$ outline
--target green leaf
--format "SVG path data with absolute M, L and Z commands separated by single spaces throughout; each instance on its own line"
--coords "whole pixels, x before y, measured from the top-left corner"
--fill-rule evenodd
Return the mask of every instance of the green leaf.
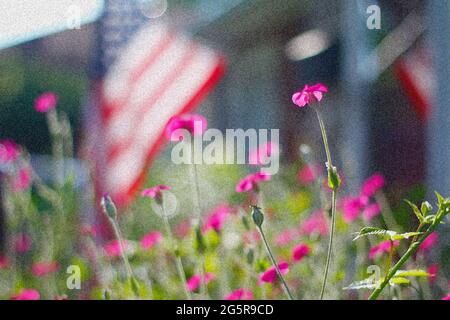
M 410 284 L 410 280 L 407 279 L 403 277 L 394 277 L 392 278 L 391 278 L 389 282 L 391 286 L 392 285 L 409 284 Z
M 357 233 L 356 232 L 356 237 L 352 240 L 354 241 L 362 237 L 371 235 L 375 235 L 385 237 L 393 237 L 391 236 L 398 234 L 394 231 L 388 230 L 375 227 L 365 227 L 362 229 Z
M 441 206 L 445 201 L 442 195 L 440 195 L 436 190 L 435 193 L 437 197 L 438 201 L 438 205 Z
M 430 276 L 430 274 L 424 270 L 420 269 L 413 269 L 411 270 L 399 270 L 395 273 L 395 277 L 426 277 Z
M 391 235 L 391 240 L 400 240 L 407 239 L 414 236 L 423 234 L 423 232 L 406 232 L 408 233 L 396 234 L 392 236 Z
M 359 233 L 356 233 L 356 237 L 353 239 L 354 241 L 362 237 L 372 235 L 380 236 L 384 238 L 392 240 L 392 241 L 397 240 L 407 239 L 414 236 L 422 234 L 422 232 L 412 232 L 404 233 L 400 234 L 394 231 L 390 230 L 383 229 L 375 227 L 366 227 L 362 229 L 361 229 Z
M 429 224 L 433 223 L 434 219 L 435 219 L 436 215 L 429 215 L 424 218 L 424 222 L 425 224 Z
M 373 282 L 373 279 L 371 278 L 367 278 L 367 279 L 359 281 L 354 282 L 352 283 L 348 286 L 343 288 L 343 290 L 352 290 L 369 289 L 371 290 L 376 289 L 379 283 L 377 282 Z
M 413 203 L 406 199 L 404 199 L 404 202 L 408 204 L 412 209 L 418 219 L 422 224 L 424 220 L 424 218 L 421 212 L 417 206 Z

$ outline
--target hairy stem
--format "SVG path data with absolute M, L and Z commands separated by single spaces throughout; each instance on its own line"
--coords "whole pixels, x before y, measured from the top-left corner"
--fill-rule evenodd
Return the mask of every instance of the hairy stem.
M 276 262 L 272 253 L 269 245 L 263 231 L 261 227 L 258 227 L 258 230 L 262 238 L 264 245 L 272 263 L 282 283 L 283 289 L 289 300 L 294 300 L 289 288 Z

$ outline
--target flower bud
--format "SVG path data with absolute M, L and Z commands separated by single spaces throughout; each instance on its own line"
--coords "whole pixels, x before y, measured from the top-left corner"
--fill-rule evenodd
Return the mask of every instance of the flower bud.
M 264 216 L 260 209 L 256 206 L 251 206 L 252 210 L 252 217 L 255 224 L 260 228 L 262 225 L 264 220 Z
M 340 186 L 341 184 L 341 180 L 336 168 L 337 167 L 331 166 L 327 163 L 326 163 L 328 174 L 328 184 L 329 188 L 333 190 L 337 190 Z
M 103 210 L 104 213 L 111 219 L 116 219 L 117 215 L 117 211 L 116 207 L 114 203 L 108 194 L 104 194 L 102 197 L 101 202 L 101 206 Z

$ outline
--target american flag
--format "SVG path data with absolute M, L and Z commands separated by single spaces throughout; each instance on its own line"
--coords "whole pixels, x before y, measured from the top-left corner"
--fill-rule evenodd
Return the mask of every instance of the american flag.
M 100 23 L 99 32 L 100 38 L 98 42 L 101 53 L 98 60 L 99 79 L 96 83 L 93 92 L 97 93 L 92 100 L 87 115 L 87 145 L 88 155 L 95 159 L 95 176 L 97 193 L 109 192 L 119 206 L 128 204 L 142 184 L 147 174 L 147 169 L 164 142 L 163 136 L 164 128 L 171 117 L 193 110 L 218 81 L 224 72 L 224 62 L 221 56 L 207 47 L 176 31 L 166 24 L 154 20 L 149 22 L 140 13 L 136 1 L 110 0 L 106 2 L 105 14 Z
M 423 46 L 419 46 L 411 50 L 398 60 L 394 66 L 395 73 L 408 98 L 412 104 L 419 119 L 423 121 L 427 119 L 432 102 L 432 96 L 434 92 L 436 84 L 432 67 L 431 55 Z

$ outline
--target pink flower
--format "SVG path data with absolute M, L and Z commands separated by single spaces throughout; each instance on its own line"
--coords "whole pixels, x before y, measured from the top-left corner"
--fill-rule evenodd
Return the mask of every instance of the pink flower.
M 322 167 L 317 164 L 313 165 L 306 165 L 299 171 L 298 175 L 298 179 L 301 184 L 306 185 L 313 183 L 321 173 L 321 168 Z
M 258 183 L 262 181 L 267 181 L 271 179 L 271 176 L 263 172 L 258 172 L 256 173 L 250 174 L 248 175 L 239 182 L 236 187 L 236 192 L 241 193 L 241 192 L 245 192 L 253 190 L 258 190 Z
M 57 101 L 58 103 L 58 98 L 56 94 L 52 92 L 47 92 L 35 99 L 35 110 L 39 112 L 44 113 L 56 107 Z
M 116 238 L 116 240 L 113 240 L 104 246 L 104 250 L 107 256 L 112 257 L 117 257 L 121 255 L 121 251 L 119 242 Z M 125 250 L 127 250 L 127 247 L 128 245 L 126 241 L 123 241 L 124 249 Z
M 9 139 L 5 139 L 7 140 L 0 141 L 0 163 L 7 163 L 15 161 L 19 156 L 20 154 L 20 150 L 18 146 L 11 140 Z
M 34 263 L 32 266 L 32 273 L 37 277 L 42 277 L 51 273 L 52 273 L 56 272 L 59 268 L 59 264 L 56 262 L 48 262 L 50 263 L 44 262 L 37 262 L 39 263 Z
M 362 213 L 365 220 L 369 221 L 376 216 L 380 214 L 381 210 L 381 206 L 377 203 L 374 203 L 370 204 L 364 208 L 363 213 Z
M 391 242 L 392 241 L 388 240 L 381 243 L 370 248 L 369 257 L 369 258 L 373 260 L 376 256 L 381 254 L 384 253 L 389 253 L 391 248 Z M 399 245 L 399 241 L 397 240 L 393 242 L 393 246 L 395 247 L 398 247 Z
M 293 261 L 298 262 L 300 262 L 304 257 L 309 255 L 310 253 L 310 247 L 304 244 L 300 244 L 295 247 L 294 247 L 292 251 L 292 255 Z
M 266 142 L 266 143 L 260 146 L 256 149 L 251 151 L 250 155 L 249 156 L 249 164 L 252 165 L 261 165 L 267 163 L 267 159 L 273 155 L 271 154 L 275 154 L 279 153 L 279 148 L 277 144 L 270 142 Z
M 93 225 L 85 224 L 83 224 L 80 228 L 80 233 L 85 236 L 95 237 L 97 234 L 97 227 Z
M 328 92 L 328 88 L 324 85 L 320 83 L 311 86 L 307 85 L 305 85 L 303 89 L 299 92 L 294 93 L 292 97 L 292 99 L 293 103 L 300 107 L 304 107 L 305 105 L 310 104 L 314 99 L 318 102 L 322 101 L 323 95 L 324 93 Z
M 274 266 L 272 266 L 266 270 L 260 277 L 260 282 L 271 283 L 272 283 L 277 279 L 277 275 L 276 270 Z M 279 262 L 278 267 L 282 275 L 283 275 L 287 274 L 289 270 L 289 266 L 287 262 L 284 261 L 280 263 Z
M 343 216 L 344 220 L 346 223 L 350 223 L 357 219 L 360 213 L 364 206 L 360 198 L 361 197 L 346 197 L 341 200 L 340 205 L 343 211 Z
M 224 223 L 226 219 L 230 214 L 232 212 L 232 208 L 225 204 L 222 204 L 213 209 L 206 219 L 205 223 L 202 229 L 202 232 L 205 233 L 209 230 L 215 230 L 217 233 L 221 230 Z
M 158 185 L 151 188 L 146 189 L 141 192 L 141 196 L 146 196 L 155 199 L 161 199 L 162 193 L 160 193 L 164 190 L 171 190 L 171 187 L 163 185 Z
M 16 192 L 20 192 L 25 190 L 29 188 L 31 184 L 31 178 L 30 169 L 27 167 L 22 167 L 21 169 L 20 167 L 18 174 L 14 177 L 13 184 L 13 191 Z
M 429 275 L 429 281 L 430 283 L 434 283 L 439 270 L 439 265 L 437 264 L 433 264 L 428 267 L 427 271 Z
M 201 276 L 197 274 L 195 274 L 186 282 L 187 290 L 191 292 L 196 290 L 200 285 L 201 280 Z M 209 282 L 215 278 L 214 274 L 206 272 L 204 279 L 206 284 L 210 283 Z
M 9 268 L 10 267 L 10 263 L 8 258 L 5 256 L 0 256 L 0 270 Z
M 170 141 L 180 141 L 184 139 L 182 132 L 178 129 L 182 129 L 186 130 L 193 136 L 201 135 L 206 130 L 207 126 L 207 121 L 204 117 L 200 115 L 194 114 L 195 115 L 190 115 L 176 116 L 171 118 L 168 123 L 165 130 L 166 138 Z
M 16 236 L 15 241 L 15 246 L 16 252 L 20 253 L 24 253 L 28 251 L 31 247 L 32 243 L 32 239 L 26 234 L 20 234 Z
M 450 300 L 450 292 L 448 295 L 442 298 L 442 300 Z
M 12 296 L 11 299 L 12 300 L 39 300 L 40 298 L 40 296 L 39 292 L 33 289 L 23 289 L 17 294 Z
M 150 249 L 156 244 L 162 241 L 162 234 L 159 232 L 155 231 L 147 234 L 141 239 L 140 244 L 142 249 L 146 250 Z
M 239 288 L 231 293 L 225 297 L 225 300 L 253 300 L 253 295 L 251 291 L 247 289 L 241 288 Z
M 373 196 L 384 186 L 385 182 L 384 177 L 380 174 L 374 174 L 374 175 L 368 178 L 363 184 L 361 190 L 361 195 L 368 196 L 366 197 L 371 197 Z
M 428 251 L 437 243 L 438 239 L 438 234 L 435 232 L 433 232 L 421 243 L 419 247 L 419 251 L 426 252 Z
M 185 220 L 179 223 L 175 228 L 175 234 L 178 238 L 182 239 L 188 235 L 191 229 L 191 223 L 189 219 L 185 219 Z
M 290 229 L 286 229 L 276 236 L 275 240 L 275 244 L 279 246 L 283 246 L 287 245 L 292 241 L 295 239 L 298 234 L 297 230 Z
M 326 236 L 328 233 L 328 224 L 323 212 L 323 211 L 319 210 L 314 213 L 305 221 L 303 223 L 300 228 L 300 233 L 308 235 L 313 235 L 311 234 L 317 233 L 321 235 L 322 236 Z

